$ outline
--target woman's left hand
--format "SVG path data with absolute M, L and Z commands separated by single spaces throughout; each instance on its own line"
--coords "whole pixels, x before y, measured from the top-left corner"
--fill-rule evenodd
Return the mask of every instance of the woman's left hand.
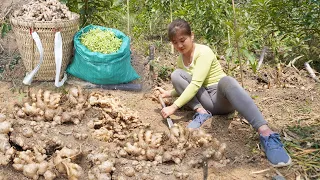
M 174 113 L 178 108 L 175 104 L 171 104 L 173 105 L 166 107 L 161 110 L 161 113 L 164 118 L 166 118 Z

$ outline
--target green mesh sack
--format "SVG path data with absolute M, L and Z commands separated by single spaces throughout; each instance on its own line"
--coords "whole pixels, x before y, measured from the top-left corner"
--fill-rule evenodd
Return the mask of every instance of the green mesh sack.
M 126 83 L 134 80 L 140 77 L 139 76 L 134 69 L 131 64 L 130 40 L 128 36 L 116 29 L 108 28 L 100 26 L 92 25 L 88 25 L 76 33 L 74 37 L 74 42 L 75 52 L 74 57 L 72 63 L 68 66 L 67 71 L 70 74 L 74 76 L 89 82 L 96 84 L 117 84 Z M 123 41 L 120 48 L 117 52 L 109 54 L 104 54 L 97 52 L 93 52 L 91 51 L 81 43 L 80 38 L 82 34 L 87 32 L 94 28 L 99 28 L 102 30 L 110 30 L 116 34 L 114 35 Z

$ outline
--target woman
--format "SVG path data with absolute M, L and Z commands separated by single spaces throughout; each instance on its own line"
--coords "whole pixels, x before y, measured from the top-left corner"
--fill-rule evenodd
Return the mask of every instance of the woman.
M 179 108 L 186 104 L 196 112 L 191 123 L 189 123 L 188 128 L 198 128 L 208 119 L 214 115 L 230 113 L 236 110 L 247 120 L 260 135 L 260 141 L 263 148 L 270 163 L 275 167 L 287 166 L 291 163 L 291 159 L 284 148 L 280 140 L 279 134 L 272 131 L 268 126 L 266 121 L 257 107 L 251 98 L 235 79 L 226 75 L 213 52 L 208 46 L 194 43 L 194 35 L 189 24 L 185 20 L 177 19 L 170 24 L 168 28 L 168 36 L 175 48 L 180 54 L 177 63 L 178 69 L 171 74 L 171 80 L 175 89 L 167 91 L 161 88 L 157 88 L 160 92 L 163 98 L 175 96 L 179 96 L 177 100 L 170 106 L 166 107 L 161 110 L 162 116 L 166 118 L 175 112 Z

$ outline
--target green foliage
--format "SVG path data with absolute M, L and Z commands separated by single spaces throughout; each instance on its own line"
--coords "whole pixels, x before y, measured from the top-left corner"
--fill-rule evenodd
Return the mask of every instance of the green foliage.
M 108 21 L 107 13 L 111 8 L 113 5 L 113 0 L 61 0 L 61 2 L 65 3 L 71 11 L 80 14 L 81 18 L 81 27 L 83 27 L 89 24 L 101 25 L 105 25 Z
M 248 61 L 249 64 L 251 68 L 254 73 L 257 73 L 258 61 L 256 59 L 255 55 L 251 52 L 249 52 L 249 51 L 245 49 L 241 49 L 240 51 L 243 56 L 244 54 L 244 56 Z
M 161 66 L 158 72 L 158 77 L 159 77 L 164 80 L 168 80 L 170 75 L 173 71 L 173 68 L 172 68 L 165 66 Z
M 174 12 L 174 16 L 177 17 L 183 18 L 189 21 L 194 31 L 197 36 L 202 37 L 210 44 L 218 44 L 223 41 L 227 34 L 228 28 L 226 24 L 232 17 L 232 7 L 230 1 L 224 0 L 205 0 L 201 1 L 181 1 L 183 3 L 175 2 Z
M 248 0 L 236 1 L 236 15 L 232 10 L 232 5 L 230 0 L 205 0 L 201 1 L 185 0 L 129 0 L 130 15 L 129 20 L 127 14 L 127 0 L 63 0 L 71 10 L 80 14 L 82 22 L 82 26 L 89 24 L 94 24 L 118 29 L 128 34 L 135 39 L 142 39 L 160 41 L 167 40 L 167 27 L 171 20 L 171 14 L 173 19 L 179 18 L 183 18 L 190 22 L 197 39 L 201 42 L 207 43 L 219 54 L 224 55 L 229 62 L 236 57 L 234 52 L 235 48 L 235 38 L 239 39 L 239 44 L 242 60 L 247 61 L 251 67 L 255 72 L 256 62 L 255 58 L 265 45 L 272 52 L 267 55 L 272 59 L 264 59 L 267 61 L 287 63 L 296 57 L 303 55 L 303 57 L 296 62 L 296 66 L 302 65 L 306 61 L 312 60 L 314 66 L 320 66 L 320 0 L 310 0 L 306 1 L 298 0 L 283 0 L 279 1 L 265 0 Z M 237 20 L 237 26 L 235 29 L 233 21 L 235 16 Z M 127 32 L 127 24 L 129 21 L 131 32 Z M 238 58 L 233 64 L 239 62 Z
M 21 56 L 19 55 L 14 55 L 13 59 L 11 60 L 9 65 L 9 69 L 12 70 L 14 69 L 16 65 L 18 65 L 21 59 Z
M 11 29 L 11 25 L 5 22 L 1 24 L 0 23 L 1 37 L 2 39 Z
M 319 44 L 320 40 L 320 20 L 320 0 L 301 1 L 281 0 L 283 1 L 260 0 L 254 0 L 246 6 L 247 10 L 251 15 L 251 17 L 255 17 L 254 20 L 258 25 L 258 31 L 262 30 L 264 34 L 261 34 L 260 37 L 265 37 L 262 42 L 273 50 L 275 61 L 282 60 L 282 62 L 287 62 L 300 55 L 304 55 L 303 61 L 314 60 L 319 60 L 320 54 Z
M 314 136 L 317 132 L 317 127 L 315 126 L 289 126 L 288 129 L 293 132 L 297 134 L 299 137 L 303 138 L 307 138 L 314 137 Z M 320 148 L 320 147 L 317 146 L 320 146 L 320 144 L 313 144 L 319 148 Z
M 163 65 L 155 61 L 153 61 L 152 60 L 151 65 L 154 69 L 154 70 L 157 74 L 157 78 L 158 77 L 163 80 L 169 80 L 171 72 L 172 73 L 174 69 L 173 67 L 166 66 L 168 65 Z
M 320 151 L 320 141 L 319 124 L 311 124 L 313 125 L 304 126 L 298 125 L 292 126 L 288 126 L 288 131 L 286 131 L 285 138 L 286 139 L 285 144 L 287 150 L 293 160 L 295 165 L 297 165 L 310 177 L 319 177 L 319 171 L 318 171 L 320 167 L 319 163 L 320 159 L 319 155 Z
M 139 37 L 142 35 L 150 39 L 157 38 L 161 38 L 165 36 L 166 34 L 166 30 L 167 26 L 170 22 L 170 7 L 170 0 L 148 0 L 144 1 L 138 0 L 132 0 L 134 1 L 130 1 L 130 5 L 131 13 L 136 15 L 135 16 L 135 20 L 133 26 L 133 32 L 134 36 Z

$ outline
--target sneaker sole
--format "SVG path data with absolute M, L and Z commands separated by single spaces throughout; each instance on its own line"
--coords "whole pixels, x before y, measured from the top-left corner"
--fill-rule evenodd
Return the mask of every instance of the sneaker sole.
M 267 159 L 270 165 L 274 167 L 282 167 L 289 166 L 292 162 L 292 160 L 290 156 L 289 157 L 289 161 L 287 163 L 281 162 L 277 164 L 273 164 Z M 265 151 L 262 145 L 261 144 L 261 149 L 262 151 L 265 155 L 266 157 Z
M 290 158 L 288 162 L 287 163 L 283 163 L 283 162 L 276 164 L 278 165 L 273 164 L 270 162 L 268 163 L 274 167 L 284 167 L 289 166 L 292 162 L 292 161 L 291 157 L 288 158 Z

